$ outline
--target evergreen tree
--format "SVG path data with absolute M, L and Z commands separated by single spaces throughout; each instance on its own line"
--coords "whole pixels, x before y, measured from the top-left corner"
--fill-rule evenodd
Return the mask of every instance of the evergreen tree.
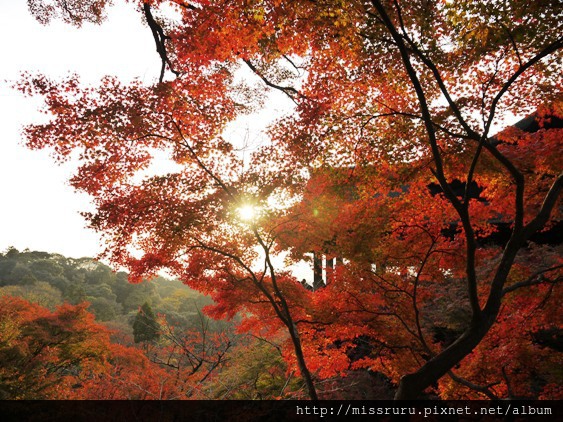
M 148 302 L 145 302 L 139 310 L 135 318 L 133 325 L 134 343 L 147 342 L 153 342 L 158 340 L 160 336 L 160 326 L 152 309 Z

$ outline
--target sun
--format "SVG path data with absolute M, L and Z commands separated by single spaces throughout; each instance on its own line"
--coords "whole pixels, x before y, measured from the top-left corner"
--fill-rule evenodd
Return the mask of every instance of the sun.
M 243 205 L 237 209 L 237 213 L 238 213 L 240 219 L 244 221 L 251 221 L 257 218 L 259 214 L 259 208 L 255 206 L 251 205 Z

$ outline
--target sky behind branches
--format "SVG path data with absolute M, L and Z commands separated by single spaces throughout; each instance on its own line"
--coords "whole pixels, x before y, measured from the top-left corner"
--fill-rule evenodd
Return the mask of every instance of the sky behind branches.
M 0 208 L 0 252 L 12 246 L 20 250 L 29 249 L 59 253 L 71 257 L 94 256 L 102 251 L 99 235 L 85 227 L 85 222 L 79 213 L 92 208 L 86 195 L 75 192 L 67 183 L 77 163 L 57 166 L 47 151 L 31 151 L 24 146 L 21 130 L 27 124 L 42 121 L 45 117 L 38 112 L 41 102 L 32 98 L 26 98 L 11 87 L 23 72 L 42 73 L 57 80 L 73 73 L 78 74 L 84 83 L 95 84 L 105 75 L 113 75 L 125 82 L 138 78 L 146 84 L 157 83 L 161 65 L 151 33 L 131 4 L 119 1 L 107 11 L 108 19 L 100 26 L 86 23 L 79 29 L 55 20 L 46 26 L 41 25 L 31 16 L 24 1 L 0 0 L 0 36 L 3 41 L 0 45 L 0 120 L 2 131 L 0 146 L 0 185 L 2 201 Z M 270 105 L 259 113 L 238 120 L 228 128 L 228 136 L 233 141 L 254 148 L 264 140 L 259 131 L 277 115 L 288 110 L 288 101 L 282 94 L 274 92 L 270 96 Z
M 36 99 L 26 98 L 10 87 L 25 72 L 40 72 L 55 80 L 76 72 L 85 83 L 96 84 L 104 75 L 114 75 L 124 82 L 137 78 L 147 84 L 157 83 L 161 63 L 150 31 L 132 5 L 118 0 L 108 12 L 108 20 L 100 26 L 86 23 L 80 29 L 55 21 L 44 27 L 36 21 L 29 12 L 25 1 L 0 0 L 0 114 L 0 190 L 2 200 L 0 206 L 0 253 L 12 245 L 21 251 L 26 248 L 62 254 L 71 257 L 95 256 L 102 251 L 99 235 L 88 229 L 79 211 L 88 211 L 92 208 L 86 195 L 75 192 L 67 183 L 77 163 L 56 166 L 48 151 L 31 151 L 25 147 L 20 133 L 23 126 L 46 118 L 37 112 L 41 103 Z M 236 121 L 229 126 L 229 139 L 240 144 L 248 143 L 255 148 L 263 139 L 260 130 L 277 116 L 292 109 L 292 104 L 280 93 L 275 91 L 270 94 L 268 105 L 260 112 Z M 249 73 L 242 76 L 256 79 L 257 83 L 262 83 L 257 76 Z
M 38 112 L 39 101 L 24 97 L 10 87 L 23 71 L 40 72 L 56 79 L 75 72 L 87 83 L 94 83 L 107 74 L 117 75 L 123 81 L 139 78 L 147 83 L 158 80 L 160 65 L 151 34 L 141 21 L 141 16 L 133 11 L 131 6 L 120 2 L 108 12 L 109 19 L 101 26 L 85 24 L 80 30 L 57 21 L 43 27 L 29 14 L 25 1 L 0 0 L 0 58 L 0 123 L 2 128 L 0 142 L 0 188 L 2 200 L 0 207 L 0 252 L 12 246 L 21 250 L 26 248 L 61 253 L 70 257 L 93 256 L 101 252 L 99 235 L 85 228 L 85 222 L 78 213 L 89 208 L 88 197 L 75 191 L 67 184 L 74 165 L 57 166 L 47 151 L 30 151 L 23 144 L 21 129 L 26 124 L 38 121 L 42 117 Z

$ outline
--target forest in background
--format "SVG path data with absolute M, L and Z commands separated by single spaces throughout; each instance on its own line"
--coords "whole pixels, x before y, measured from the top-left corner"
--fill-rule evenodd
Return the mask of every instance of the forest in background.
M 121 327 L 122 331 L 127 332 L 126 328 L 141 306 L 146 302 L 158 313 L 166 314 L 176 325 L 185 327 L 194 324 L 193 317 L 198 318 L 198 311 L 211 301 L 203 295 L 189 288 L 177 280 L 158 277 L 149 282 L 145 281 L 133 285 L 127 281 L 128 274 L 123 271 L 116 272 L 106 265 L 91 258 L 68 258 L 61 255 L 28 250 L 21 252 L 12 248 L 0 256 L 0 294 L 20 297 L 51 309 L 66 302 L 75 305 L 86 301 L 90 304 L 88 310 L 95 315 L 97 321 L 115 324 Z
M 285 365 L 275 344 L 251 336 L 235 333 L 236 321 L 214 321 L 203 315 L 202 310 L 212 300 L 176 280 L 160 277 L 134 284 L 128 282 L 126 271 L 114 272 L 106 265 L 91 258 L 68 258 L 58 254 L 10 248 L 0 256 L 0 378 L 0 399 L 252 399 L 265 399 L 288 395 L 299 397 L 301 384 L 293 374 L 287 374 Z

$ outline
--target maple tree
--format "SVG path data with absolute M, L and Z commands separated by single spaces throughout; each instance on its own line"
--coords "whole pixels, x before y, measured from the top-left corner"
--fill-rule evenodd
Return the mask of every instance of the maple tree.
M 65 304 L 52 311 L 18 297 L 5 295 L 0 298 L 0 354 L 2 361 L 0 368 L 0 396 L 4 399 L 90 399 L 105 400 L 182 399 L 198 397 L 205 381 L 212 378 L 221 366 L 230 347 L 226 332 L 210 333 L 202 329 L 193 329 L 181 336 L 173 335 L 173 327 L 163 323 L 166 337 L 173 340 L 171 346 L 163 345 L 158 349 L 150 349 L 145 353 L 139 349 L 110 341 L 111 330 L 96 322 L 93 315 L 87 309 L 88 303 L 76 305 Z M 188 361 L 194 365 L 187 365 L 183 360 Z
M 168 370 L 173 376 L 175 388 L 179 398 L 194 398 L 207 399 L 213 396 L 214 392 L 206 392 L 207 386 L 218 374 L 226 363 L 230 359 L 228 354 L 233 345 L 239 342 L 231 327 L 212 327 L 209 318 L 204 317 L 198 310 L 199 324 L 188 328 L 178 327 L 169 323 L 164 316 L 161 316 L 160 331 L 161 341 L 151 347 L 147 344 L 146 353 L 149 360 Z
M 372 175 L 367 176 L 367 187 L 354 168 L 353 187 L 358 190 L 369 189 L 370 195 L 351 197 L 351 187 L 342 182 L 342 171 L 332 176 L 322 175 L 322 183 L 312 179 L 303 200 L 295 210 L 295 214 L 308 216 L 300 220 L 289 216 L 288 234 L 301 230 L 313 235 L 303 237 L 301 245 L 292 242 L 296 256 L 314 249 L 329 256 L 346 256 L 351 260 L 344 265 L 338 263 L 331 273 L 327 268 L 327 286 L 315 292 L 308 322 L 314 324 L 303 332 L 304 343 L 313 346 L 304 352 L 316 355 L 312 370 L 327 378 L 345 375 L 352 369 L 365 368 L 383 373 L 394 383 L 399 384 L 401 377 L 453 344 L 471 322 L 471 310 L 463 278 L 465 261 L 457 223 L 452 226 L 442 202 L 433 196 L 427 186 L 399 186 L 387 195 L 380 195 L 386 190 L 380 185 L 376 190 L 371 186 Z M 561 348 L 557 344 L 561 322 L 556 309 L 561 293 L 557 285 L 561 280 L 560 246 L 556 243 L 529 244 L 520 252 L 503 295 L 504 305 L 495 324 L 476 349 L 448 371 L 436 391 L 444 398 L 559 397 L 556 368 Z M 479 232 L 479 300 L 488 294 L 487 286 L 501 250 L 493 224 L 503 224 L 496 219 L 487 230 Z M 421 208 L 431 212 L 422 224 L 412 217 L 419 214 Z M 327 209 L 321 204 L 329 204 L 330 212 L 315 216 L 315 209 Z
M 303 398 L 302 383 L 296 375 L 295 370 L 288 370 L 287 362 L 283 358 L 280 347 L 270 340 L 265 340 L 250 336 L 243 336 L 230 352 L 229 358 L 220 372 L 210 382 L 206 389 L 213 392 L 216 399 L 223 399 L 247 400 Z
M 0 394 L 7 399 L 65 398 L 77 380 L 77 374 L 95 372 L 104 367 L 108 356 L 109 334 L 105 328 L 95 323 L 93 315 L 86 311 L 86 305 L 61 305 L 54 313 L 41 306 L 28 302 L 23 299 L 6 295 L 0 298 L 0 354 L 2 358 L 2 365 L 0 369 Z
M 18 87 L 25 93 L 44 96 L 50 123 L 29 126 L 25 132 L 31 148 L 52 148 L 59 161 L 78 153 L 81 164 L 71 184 L 93 196 L 97 211 L 87 216 L 92 226 L 107 235 L 106 257 L 131 269 L 134 281 L 165 268 L 190 285 L 211 295 L 216 303 L 208 312 L 217 317 L 245 316 L 241 328 L 265 336 L 287 332 L 286 359 L 298 366 L 311 398 L 318 398 L 311 370 L 319 377 L 330 377 L 351 367 L 379 369 L 398 384 L 396 399 L 415 398 L 437 382 L 443 395 L 451 394 L 444 376 L 489 397 L 512 390 L 508 363 L 499 374 L 485 352 L 507 336 L 502 331 L 524 322 L 517 318 L 523 291 L 556 296 L 561 264 L 556 247 L 531 245 L 532 236 L 559 223 L 562 177 L 556 152 L 561 148 L 561 127 L 547 127 L 561 118 L 561 10 L 548 1 L 526 2 L 358 1 L 232 1 L 165 1 L 135 2 L 152 32 L 162 64 L 159 82 L 149 87 L 137 82 L 127 85 L 107 76 L 98 87 L 83 87 L 74 76 L 56 83 L 43 76 L 27 75 Z M 271 144 L 256 150 L 246 162 L 223 132 L 227 123 L 258 108 L 269 90 L 280 92 L 295 104 L 293 111 L 270 126 Z M 289 251 L 294 262 L 310 251 L 348 259 L 331 273 L 326 288 L 310 293 L 272 259 L 276 252 Z M 505 126 L 509 113 L 522 116 L 533 113 L 539 130 L 508 129 L 493 137 L 494 127 Z M 150 174 L 155 149 L 166 151 L 176 168 L 164 174 Z M 540 300 L 530 330 L 547 329 L 545 300 Z M 65 6 L 57 10 L 69 21 L 80 24 L 85 18 Z M 505 242 L 486 242 L 503 228 L 509 231 Z M 350 358 L 362 342 L 370 344 L 370 353 Z M 174 6 L 175 15 L 157 14 L 162 5 Z M 252 206 L 256 213 L 245 220 L 238 210 Z M 504 392 L 494 386 L 488 377 L 504 379 Z M 95 2 L 94 17 L 102 15 L 104 1 Z M 482 367 L 488 367 L 486 380 L 476 380 Z M 239 82 L 243 68 L 251 86 Z M 462 362 L 460 375 L 451 370 Z M 133 247 L 144 253 L 137 259 Z

